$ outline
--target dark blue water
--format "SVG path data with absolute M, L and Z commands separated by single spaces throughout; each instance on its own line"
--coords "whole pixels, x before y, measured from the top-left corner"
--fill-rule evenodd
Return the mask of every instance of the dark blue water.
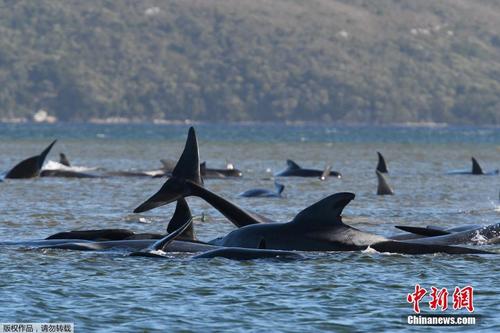
M 417 282 L 427 289 L 470 285 L 474 287 L 475 314 L 482 317 L 473 331 L 495 332 L 500 329 L 499 269 L 496 255 L 432 255 L 416 256 L 373 253 L 312 253 L 299 262 L 206 260 L 192 260 L 189 255 L 174 254 L 168 261 L 126 257 L 123 253 L 87 252 L 0 247 L 0 319 L 5 322 L 22 321 L 26 322 L 59 321 L 74 322 L 77 332 L 252 331 L 426 331 L 430 329 L 407 326 L 405 318 L 413 311 L 406 298 Z M 500 130 L 495 128 L 442 128 L 267 125 L 197 125 L 201 156 L 210 166 L 223 167 L 228 160 L 244 171 L 244 178 L 236 180 L 206 180 L 206 187 L 242 206 L 281 221 L 289 221 L 301 210 L 326 196 L 339 191 L 352 191 L 357 196 L 345 209 L 345 222 L 360 229 L 386 236 L 397 232 L 393 225 L 425 226 L 430 224 L 445 227 L 473 224 L 489 225 L 500 221 L 500 177 L 449 176 L 445 171 L 470 168 L 470 156 L 476 156 L 486 171 L 500 167 Z M 131 213 L 135 207 L 159 189 L 164 180 L 133 178 L 86 179 L 42 178 L 22 181 L 7 180 L 0 184 L 0 241 L 41 238 L 59 231 L 98 228 L 128 228 L 136 231 L 163 232 L 174 207 L 166 206 L 141 215 Z M 6 170 L 20 160 L 39 152 L 54 138 L 60 139 L 48 159 L 57 160 L 57 152 L 65 152 L 74 165 L 104 168 L 108 170 L 156 169 L 161 158 L 177 159 L 182 149 L 188 126 L 58 124 L 54 125 L 24 125 L 0 125 L 0 170 Z M 304 166 L 322 169 L 328 163 L 345 176 L 341 180 L 281 179 L 286 186 L 283 199 L 249 199 L 236 197 L 238 193 L 253 187 L 272 188 L 272 173 L 284 168 L 287 157 Z M 209 205 L 197 198 L 189 198 L 198 237 L 204 241 L 223 235 L 235 228 Z M 374 170 L 377 160 L 376 151 L 382 151 L 388 160 L 390 182 L 397 194 L 389 197 L 377 196 Z M 497 245 L 485 245 L 478 248 L 500 251 Z M 449 310 L 445 314 L 468 314 L 465 310 Z M 427 304 L 421 303 L 424 313 L 431 313 Z

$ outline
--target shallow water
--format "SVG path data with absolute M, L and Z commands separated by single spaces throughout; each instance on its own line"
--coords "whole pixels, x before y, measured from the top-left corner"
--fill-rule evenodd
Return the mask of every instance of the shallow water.
M 236 262 L 223 259 L 192 260 L 186 255 L 173 255 L 171 259 L 129 258 L 117 253 L 99 253 L 2 247 L 0 254 L 0 319 L 4 322 L 75 322 L 76 331 L 246 331 L 377 331 L 385 330 L 412 331 L 418 328 L 406 325 L 406 316 L 412 314 L 412 307 L 405 299 L 417 283 L 429 290 L 431 286 L 453 290 L 455 286 L 473 285 L 475 314 L 482 317 L 473 330 L 496 331 L 500 330 L 498 286 L 498 255 L 436 255 L 414 256 L 371 253 L 310 253 L 305 261 L 291 262 L 264 260 Z M 434 225 L 448 227 L 470 224 L 498 224 L 500 215 L 500 176 L 449 176 L 445 171 L 470 168 L 470 156 L 475 156 L 486 171 L 500 167 L 500 130 L 492 128 L 392 128 L 259 125 L 239 126 L 197 125 L 201 157 L 209 166 L 223 167 L 228 160 L 245 173 L 243 179 L 207 180 L 206 187 L 243 206 L 281 221 L 288 221 L 303 208 L 334 192 L 351 191 L 357 196 L 345 209 L 345 222 L 358 228 L 384 235 L 396 234 L 395 225 Z M 0 184 L 0 241 L 41 238 L 63 230 L 102 228 L 128 228 L 136 231 L 163 232 L 174 208 L 170 205 L 142 214 L 133 214 L 132 210 L 162 186 L 163 179 L 118 178 L 80 179 L 46 178 L 27 180 L 7 180 Z M 65 152 L 74 165 L 103 168 L 110 170 L 156 169 L 161 158 L 176 159 L 182 150 L 187 127 L 139 125 L 113 126 L 79 125 L 0 125 L 0 170 L 6 170 L 20 160 L 39 152 L 54 138 L 60 139 L 48 158 L 57 160 L 57 152 Z M 326 164 L 343 173 L 343 178 L 328 180 L 281 178 L 286 187 L 283 199 L 238 198 L 236 194 L 253 187 L 273 188 L 272 173 L 282 169 L 288 157 L 303 166 L 323 169 Z M 205 221 L 196 218 L 195 228 L 200 239 L 207 240 L 223 235 L 234 227 L 200 198 L 188 198 L 194 216 L 206 215 Z M 376 196 L 376 151 L 381 151 L 387 158 L 390 184 L 395 188 L 396 196 Z M 446 314 L 468 314 L 464 311 L 447 309 Z M 424 313 L 431 313 L 427 304 L 421 303 Z M 498 245 L 480 247 L 498 251 Z

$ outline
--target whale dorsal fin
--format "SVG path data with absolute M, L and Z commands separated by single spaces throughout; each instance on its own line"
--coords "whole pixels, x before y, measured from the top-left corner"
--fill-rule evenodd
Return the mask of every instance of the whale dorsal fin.
M 186 230 L 192 223 L 192 218 L 191 218 L 179 228 L 173 232 L 167 235 L 161 239 L 152 244 L 148 249 L 150 251 L 155 251 L 162 250 L 166 247 L 174 240 Z
M 380 171 L 376 170 L 377 178 L 378 180 L 377 195 L 390 195 L 394 194 L 394 192 L 390 185 L 387 182 L 384 176 Z
M 293 161 L 289 159 L 286 162 L 286 163 L 288 167 L 288 169 L 295 169 L 293 170 L 301 169 L 301 168 L 298 164 Z
M 39 176 L 42 167 L 44 163 L 46 157 L 50 151 L 57 140 L 54 140 L 42 153 L 36 156 L 31 157 L 22 161 L 15 166 L 6 174 L 5 178 L 30 178 Z
M 71 165 L 68 159 L 64 153 L 59 153 L 59 163 L 68 167 L 72 166 Z
M 377 152 L 378 156 L 378 162 L 376 170 L 377 170 L 382 173 L 388 173 L 388 171 L 387 167 L 386 162 L 383 156 L 380 152 Z
M 284 185 L 279 183 L 275 181 L 274 184 L 277 194 L 281 195 L 285 187 Z
M 183 226 L 188 220 L 192 218 L 191 212 L 187 203 L 183 197 L 177 200 L 176 208 L 172 217 L 167 227 L 167 233 L 171 233 Z M 194 233 L 194 228 L 192 222 L 189 227 L 181 234 L 180 233 L 179 238 L 190 240 L 196 240 Z
M 473 156 L 472 159 L 472 174 L 476 175 L 480 175 L 483 174 L 483 171 L 476 159 Z
M 295 216 L 291 223 L 298 225 L 302 225 L 306 228 L 315 229 L 322 229 L 337 225 L 343 225 L 341 217 L 341 214 L 344 208 L 350 201 L 354 199 L 355 195 L 354 193 L 345 192 L 341 192 L 329 196 L 308 207 Z

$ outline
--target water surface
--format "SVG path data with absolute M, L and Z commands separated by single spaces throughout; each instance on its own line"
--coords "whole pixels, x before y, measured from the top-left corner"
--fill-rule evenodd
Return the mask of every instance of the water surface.
M 500 327 L 498 291 L 498 256 L 444 255 L 407 256 L 372 253 L 311 253 L 306 260 L 295 262 L 257 261 L 237 262 L 221 259 L 192 261 L 188 255 L 173 255 L 169 261 L 127 257 L 118 253 L 98 253 L 1 247 L 0 256 L 0 319 L 5 322 L 75 322 L 76 331 L 265 331 L 412 331 L 417 328 L 406 325 L 406 318 L 413 310 L 405 298 L 417 282 L 427 289 L 471 285 L 475 288 L 474 304 L 481 321 L 473 330 L 498 331 Z M 467 224 L 490 224 L 500 222 L 500 177 L 450 176 L 445 171 L 470 168 L 470 156 L 475 156 L 486 170 L 500 168 L 500 130 L 493 128 L 443 128 L 287 126 L 279 125 L 198 125 L 201 158 L 210 166 L 223 167 L 228 160 L 244 171 L 243 179 L 205 181 L 207 187 L 242 206 L 281 221 L 289 221 L 302 209 L 330 194 L 341 191 L 355 192 L 357 197 L 345 209 L 345 221 L 354 227 L 384 235 L 396 233 L 395 225 L 452 227 Z M 132 210 L 160 187 L 164 180 L 133 178 L 83 179 L 42 178 L 30 180 L 7 180 L 0 184 L 0 241 L 41 238 L 63 230 L 102 228 L 128 228 L 140 232 L 163 232 L 174 208 L 170 205 L 142 214 L 133 214 Z M 177 159 L 183 147 L 188 126 L 118 125 L 59 125 L 0 125 L 0 170 L 5 170 L 24 158 L 40 152 L 53 138 L 60 138 L 49 158 L 57 159 L 57 152 L 65 152 L 74 165 L 103 167 L 108 170 L 157 169 L 160 158 Z M 323 169 L 327 163 L 343 174 L 343 178 L 327 180 L 282 178 L 285 188 L 283 199 L 238 198 L 236 194 L 253 187 L 273 188 L 272 173 L 283 169 L 289 157 L 304 166 Z M 200 239 L 207 240 L 223 235 L 235 228 L 206 203 L 196 198 L 188 198 L 194 216 L 206 215 L 205 221 L 196 218 L 195 228 Z M 376 151 L 382 151 L 388 162 L 390 184 L 395 188 L 396 196 L 376 196 Z M 447 310 L 446 314 L 467 314 L 463 311 Z M 431 313 L 423 302 L 424 313 Z M 497 251 L 499 247 L 483 247 Z

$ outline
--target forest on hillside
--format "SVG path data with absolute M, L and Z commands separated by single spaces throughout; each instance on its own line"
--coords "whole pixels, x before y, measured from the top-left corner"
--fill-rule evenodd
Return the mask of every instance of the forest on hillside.
M 1 0 L 0 8 L 0 120 L 30 118 L 40 108 L 63 121 L 88 121 L 93 119 L 126 118 L 141 121 L 165 120 L 228 121 L 296 121 L 369 123 L 442 122 L 456 124 L 500 124 L 500 2 L 493 0 L 320 0 L 302 1 L 296 0 L 208 1 L 198 0 L 158 1 L 110 0 L 60 1 Z

